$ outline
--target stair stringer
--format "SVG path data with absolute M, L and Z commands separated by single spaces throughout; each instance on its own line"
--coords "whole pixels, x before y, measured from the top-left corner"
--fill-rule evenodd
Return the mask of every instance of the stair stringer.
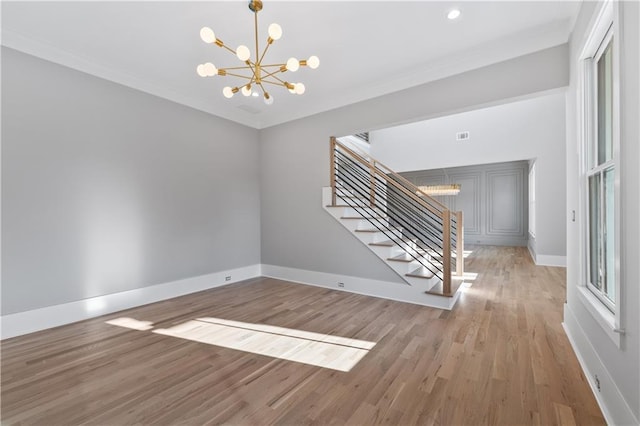
M 376 246 L 370 244 L 390 239 L 380 231 L 370 232 L 365 231 L 373 228 L 369 221 L 353 208 L 341 205 L 337 206 L 331 206 L 331 187 L 323 187 L 322 200 L 323 209 L 330 215 L 371 251 L 385 264 L 392 270 L 408 285 L 415 290 L 415 303 L 436 308 L 451 310 L 460 296 L 461 285 L 453 296 L 445 296 L 425 293 L 440 283 L 440 279 L 435 276 L 431 278 L 418 278 L 405 275 L 421 266 L 417 261 L 401 262 L 388 260 L 407 252 L 403 248 L 397 245 L 389 246 Z M 380 224 L 384 219 L 380 218 Z M 392 229 L 386 232 L 394 232 Z M 357 220 L 352 217 L 359 217 Z

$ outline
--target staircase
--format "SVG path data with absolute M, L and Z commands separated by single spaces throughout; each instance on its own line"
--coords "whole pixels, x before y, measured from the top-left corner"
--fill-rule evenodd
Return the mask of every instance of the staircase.
M 412 297 L 416 303 L 444 309 L 452 309 L 460 293 L 463 273 L 463 225 L 461 212 L 453 212 L 405 179 L 365 153 L 331 138 L 331 187 L 323 188 L 323 205 L 326 211 L 372 251 L 408 284 L 416 292 Z

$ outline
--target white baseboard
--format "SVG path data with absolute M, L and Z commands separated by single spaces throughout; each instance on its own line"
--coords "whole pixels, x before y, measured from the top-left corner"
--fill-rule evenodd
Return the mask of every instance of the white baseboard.
M 605 366 L 580 325 L 569 305 L 564 304 L 564 321 L 562 325 L 596 399 L 608 424 L 613 425 L 636 425 L 640 424 Z M 597 374 L 601 391 L 599 391 L 595 380 Z
M 527 247 L 533 262 L 537 265 L 535 249 L 534 251 L 533 247 L 529 244 L 527 244 Z
M 537 254 L 535 257 L 535 261 L 536 265 L 541 266 L 566 267 L 567 262 L 565 257 L 567 256 L 548 255 Z
M 426 294 L 407 284 L 374 280 L 370 279 L 267 265 L 256 264 L 249 266 L 126 291 L 76 301 L 7 315 L 0 316 L 0 339 L 5 339 L 59 326 L 143 305 L 262 276 L 270 277 L 298 283 L 340 290 L 365 295 L 450 310 L 455 304 L 462 290 L 457 292 L 456 296 L 449 298 Z M 345 288 L 338 288 L 337 282 L 344 282 Z M 226 276 L 232 276 L 231 280 L 225 281 Z
M 87 319 L 126 309 L 230 284 L 244 280 L 261 276 L 260 264 L 248 266 L 185 279 L 87 299 L 6 315 L 0 317 L 1 340 Z M 230 281 L 224 281 L 227 276 L 231 276 Z
M 370 296 L 442 309 L 451 310 L 463 290 L 459 290 L 453 298 L 444 297 L 426 294 L 416 288 L 404 283 L 390 282 L 350 276 L 341 275 L 263 264 L 261 266 L 263 276 L 299 283 Z M 339 287 L 337 283 L 344 283 L 344 287 Z

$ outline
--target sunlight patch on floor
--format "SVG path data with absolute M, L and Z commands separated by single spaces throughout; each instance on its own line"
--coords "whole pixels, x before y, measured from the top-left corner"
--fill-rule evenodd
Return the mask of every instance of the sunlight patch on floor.
M 153 322 L 147 321 L 142 321 L 131 318 L 126 317 L 117 318 L 112 320 L 106 321 L 107 324 L 123 327 L 136 330 L 143 331 L 153 329 Z
M 227 348 L 283 359 L 340 371 L 348 372 L 375 346 L 374 342 L 365 341 L 268 325 L 248 323 L 214 318 L 199 318 L 165 329 L 154 329 L 153 333 L 180 338 Z

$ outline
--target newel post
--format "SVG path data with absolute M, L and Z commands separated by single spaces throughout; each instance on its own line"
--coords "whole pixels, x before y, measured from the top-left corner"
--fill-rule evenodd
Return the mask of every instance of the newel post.
M 451 223 L 451 211 L 447 209 L 442 212 L 443 230 L 443 294 L 451 295 Z
M 456 217 L 457 226 L 456 257 L 456 276 L 464 276 L 464 237 L 463 214 L 462 210 L 455 213 Z

